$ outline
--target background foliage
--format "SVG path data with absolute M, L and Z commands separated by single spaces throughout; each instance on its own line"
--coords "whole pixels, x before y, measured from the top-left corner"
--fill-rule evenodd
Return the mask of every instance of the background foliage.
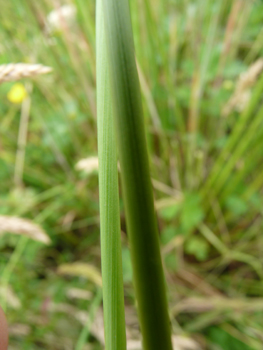
M 174 334 L 191 338 L 203 349 L 262 349 L 263 284 L 262 235 L 262 184 L 263 115 L 262 102 L 263 80 L 262 74 L 263 5 L 261 1 L 231 0 L 183 0 L 134 0 L 130 2 L 137 60 L 141 84 L 153 183 L 159 221 L 160 237 L 169 293 L 170 312 Z M 82 171 L 76 165 L 80 160 L 97 156 L 95 49 L 95 1 L 76 0 L 67 3 L 75 6 L 77 12 L 68 19 L 59 14 L 56 24 L 47 15 L 67 2 L 47 0 L 1 1 L 0 22 L 0 64 L 12 62 L 39 63 L 53 67 L 53 73 L 33 80 L 20 81 L 27 91 L 30 107 L 23 172 L 20 178 L 14 177 L 19 160 L 17 154 L 21 113 L 25 99 L 17 103 L 11 102 L 8 94 L 17 82 L 0 84 L 0 214 L 27 218 L 40 225 L 51 239 L 51 244 L 45 245 L 22 235 L 0 234 L 1 302 L 6 308 L 11 332 L 10 349 L 47 349 L 102 349 L 102 343 L 92 321 L 98 312 L 101 299 L 98 184 L 96 165 L 89 160 Z M 128 326 L 136 333 L 132 274 L 123 211 L 121 207 L 122 241 L 125 297 Z M 85 320 L 88 312 L 90 321 Z

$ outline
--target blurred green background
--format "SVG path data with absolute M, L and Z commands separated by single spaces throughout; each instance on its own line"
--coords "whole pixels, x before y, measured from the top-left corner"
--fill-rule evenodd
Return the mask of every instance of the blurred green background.
M 263 350 L 263 237 L 262 233 L 263 145 L 263 2 L 258 0 L 130 0 L 135 43 L 135 48 L 141 85 L 151 167 L 160 232 L 160 239 L 168 290 L 172 328 L 180 350 Z M 0 302 L 7 314 L 10 327 L 10 349 L 94 350 L 103 348 L 101 305 L 98 175 L 97 167 L 95 45 L 95 1 L 31 0 L 0 0 L 0 64 L 15 63 L 39 63 L 54 68 L 51 73 L 32 79 L 1 83 L 0 89 Z M 121 220 L 126 317 L 129 342 L 139 339 L 130 259 L 123 206 L 121 200 Z M 20 221 L 14 229 L 3 229 L 3 223 L 10 216 L 28 219 L 26 228 Z M 43 244 L 49 238 L 52 242 Z

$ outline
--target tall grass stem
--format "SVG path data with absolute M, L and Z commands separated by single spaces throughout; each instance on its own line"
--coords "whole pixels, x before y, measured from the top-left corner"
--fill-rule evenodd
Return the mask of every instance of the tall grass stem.
M 109 67 L 114 106 L 114 113 L 117 141 L 121 170 L 121 176 L 123 191 L 126 217 L 133 269 L 135 290 L 138 303 L 138 310 L 143 341 L 144 350 L 172 350 L 171 337 L 163 270 L 161 259 L 156 216 L 154 209 L 152 187 L 150 179 L 150 173 L 142 108 L 140 89 L 134 54 L 134 47 L 129 6 L 128 0 L 103 0 L 103 9 L 105 17 L 105 34 L 109 57 Z
M 121 249 L 120 222 L 117 160 L 117 154 L 114 125 L 113 122 L 113 108 L 110 85 L 106 42 L 105 37 L 103 9 L 103 5 L 102 0 L 98 0 L 97 3 L 96 25 L 97 45 L 96 49 L 97 63 L 97 103 L 98 137 L 99 173 L 100 219 L 101 241 L 101 255 L 103 287 L 103 301 L 105 340 L 106 350 L 126 350 L 126 345 L 123 284 Z

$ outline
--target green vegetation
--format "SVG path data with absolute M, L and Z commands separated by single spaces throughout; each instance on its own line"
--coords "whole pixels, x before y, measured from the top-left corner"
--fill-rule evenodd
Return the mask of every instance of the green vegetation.
M 130 5 L 137 63 L 142 94 L 151 173 L 160 234 L 161 250 L 167 284 L 170 318 L 174 335 L 187 338 L 202 349 L 222 350 L 233 349 L 262 350 L 263 284 L 262 237 L 262 166 L 263 131 L 262 100 L 263 84 L 261 59 L 263 55 L 262 38 L 263 5 L 261 1 L 164 0 L 132 0 Z M 96 325 L 100 319 L 101 296 L 99 198 L 96 158 L 97 153 L 95 1 L 75 0 L 76 17 L 48 25 L 47 16 L 56 6 L 52 0 L 9 0 L 1 4 L 0 19 L 0 64 L 13 62 L 40 63 L 54 68 L 50 74 L 20 81 L 27 90 L 27 97 L 20 103 L 12 103 L 7 95 L 16 82 L 0 84 L 0 215 L 26 218 L 39 225 L 52 240 L 47 246 L 34 234 L 29 237 L 8 233 L 0 235 L 0 303 L 5 307 L 10 326 L 10 348 L 15 349 L 102 349 L 101 326 Z M 127 195 L 124 187 L 120 192 L 121 242 L 123 265 L 125 312 L 128 342 L 139 338 L 138 324 L 135 318 L 137 304 L 132 283 L 132 267 L 127 235 L 130 224 L 127 216 L 127 231 L 124 213 Z M 22 124 L 27 129 L 24 161 L 17 151 Z M 123 148 L 119 154 L 122 171 L 126 172 L 121 163 L 130 162 L 122 154 Z M 86 168 L 78 161 L 88 157 Z M 27 109 L 28 117 L 19 122 Z M 116 194 L 118 188 L 108 188 Z
M 103 2 L 99 0 L 96 7 L 96 29 L 97 43 L 96 47 L 97 67 L 97 109 L 98 131 L 99 175 L 99 186 L 101 247 L 101 265 L 103 284 L 103 304 L 105 339 L 105 348 L 111 350 L 117 349 L 126 350 L 126 335 L 125 322 L 124 299 L 122 269 L 121 239 L 119 200 L 118 179 L 117 150 L 116 145 L 113 115 L 114 111 L 111 90 L 109 69 L 104 20 Z
M 104 75 L 104 88 L 111 92 L 103 101 L 98 100 L 98 120 L 102 118 L 100 114 L 107 113 L 107 109 L 101 110 L 100 104 L 112 103 L 114 117 L 111 122 L 112 126 L 104 124 L 104 128 L 110 131 L 115 121 L 118 151 L 120 160 L 121 176 L 124 197 L 125 211 L 133 268 L 135 294 L 138 305 L 138 310 L 143 346 L 145 350 L 163 349 L 172 350 L 171 333 L 161 257 L 157 223 L 155 212 L 144 125 L 143 111 L 138 76 L 134 54 L 134 47 L 130 14 L 129 9 L 129 2 L 125 0 L 115 1 L 106 1 L 98 4 L 98 27 L 105 28 L 105 33 L 97 32 L 98 48 L 97 52 L 98 62 L 97 69 L 99 76 L 105 65 L 109 68 Z M 108 153 L 112 146 L 112 141 L 102 144 L 108 141 L 99 139 L 99 147 L 105 146 L 104 153 L 107 158 L 104 162 L 111 161 L 115 162 L 115 174 L 117 170 L 117 160 Z M 107 188 L 107 184 L 113 188 L 111 181 L 118 182 L 109 171 L 103 185 Z M 102 205 L 112 207 L 111 200 L 115 199 L 114 194 L 106 202 L 104 196 L 99 199 L 103 201 Z M 110 243 L 101 254 L 110 255 L 112 250 Z M 118 277 L 118 270 L 113 268 L 111 274 Z M 105 56 L 104 65 L 100 64 L 101 56 Z M 112 293 L 117 289 L 110 283 Z M 112 330 L 112 337 L 116 337 L 117 332 Z M 116 218 L 111 214 L 111 222 Z M 112 347 L 106 343 L 106 348 L 110 349 Z M 101 87 L 97 85 L 98 93 Z M 107 81 L 111 83 L 109 88 Z M 105 36 L 104 40 L 99 37 Z M 104 309 L 108 310 L 105 304 Z M 105 47 L 104 52 L 101 47 Z

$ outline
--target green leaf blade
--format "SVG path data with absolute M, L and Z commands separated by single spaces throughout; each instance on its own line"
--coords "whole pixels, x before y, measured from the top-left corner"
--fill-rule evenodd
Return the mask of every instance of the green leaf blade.
M 122 183 L 127 224 L 131 253 L 135 290 L 138 303 L 138 310 L 143 340 L 144 350 L 172 350 L 171 333 L 168 314 L 164 278 L 161 259 L 156 215 L 154 209 L 152 188 L 150 177 L 149 163 L 146 142 L 143 116 L 139 81 L 136 67 L 129 9 L 129 4 L 127 0 L 103 0 L 105 19 L 105 28 L 109 58 L 109 66 L 114 105 L 114 112 L 118 150 L 120 159 Z
M 105 40 L 103 11 L 102 0 L 97 0 L 97 103 L 98 137 L 99 171 L 100 207 L 101 253 L 102 268 L 103 290 L 104 328 L 106 350 L 126 350 L 126 339 L 123 284 L 121 246 L 118 180 L 117 159 L 117 154 L 115 137 L 115 133 L 113 125 L 113 115 L 109 77 L 107 53 Z

